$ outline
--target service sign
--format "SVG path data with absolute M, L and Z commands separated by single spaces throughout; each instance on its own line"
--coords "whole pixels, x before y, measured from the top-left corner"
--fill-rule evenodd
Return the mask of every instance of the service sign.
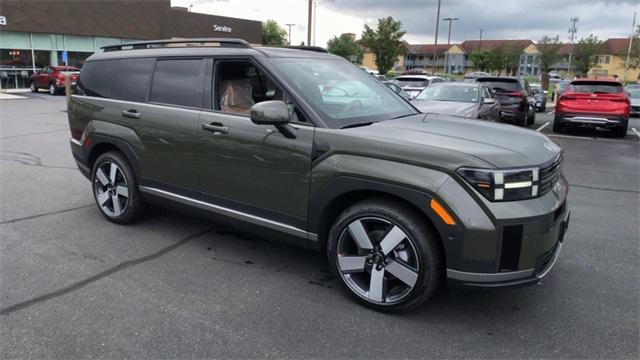
M 0 16 L 0 26 L 6 26 L 7 24 L 7 18 L 4 16 Z
M 218 25 L 213 25 L 213 30 L 216 32 L 223 32 L 230 33 L 232 32 L 232 28 L 231 27 Z

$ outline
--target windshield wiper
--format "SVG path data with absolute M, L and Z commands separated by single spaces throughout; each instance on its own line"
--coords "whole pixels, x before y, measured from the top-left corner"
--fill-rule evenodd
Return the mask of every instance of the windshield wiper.
M 410 113 L 408 114 L 401 115 L 391 118 L 390 120 L 398 119 L 401 118 L 410 116 L 415 115 L 417 114 Z
M 368 126 L 374 123 L 375 122 L 369 121 L 371 122 L 364 122 L 351 124 L 343 126 L 339 129 L 344 129 L 353 128 L 357 127 Z

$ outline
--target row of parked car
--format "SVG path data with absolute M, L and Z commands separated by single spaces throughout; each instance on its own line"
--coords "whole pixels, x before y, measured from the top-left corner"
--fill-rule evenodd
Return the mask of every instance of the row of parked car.
M 515 77 L 498 77 L 483 73 L 474 73 L 466 75 L 464 82 L 449 82 L 439 76 L 419 75 L 414 74 L 398 76 L 394 81 L 385 81 L 388 87 L 410 101 L 423 112 L 449 114 L 472 118 L 510 123 L 524 127 L 534 124 L 536 112 L 546 111 L 547 93 L 539 84 L 530 84 L 526 79 Z M 568 127 L 594 127 L 611 129 L 616 136 L 622 137 L 626 135 L 629 116 L 640 115 L 640 85 L 623 88 L 622 84 L 614 79 L 594 79 L 584 78 L 566 82 L 561 81 L 557 83 L 557 101 L 553 129 L 557 133 Z

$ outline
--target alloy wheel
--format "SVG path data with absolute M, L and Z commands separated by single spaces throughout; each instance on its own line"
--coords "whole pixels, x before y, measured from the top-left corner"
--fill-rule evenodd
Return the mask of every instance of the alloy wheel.
M 104 213 L 110 217 L 117 217 L 121 216 L 127 207 L 129 196 L 129 192 L 125 176 L 120 168 L 113 162 L 109 161 L 105 161 L 96 169 L 94 188 L 96 200 Z
M 384 305 L 392 305 L 398 303 L 408 296 L 417 283 L 419 271 L 419 263 L 415 243 L 400 226 L 382 218 L 376 217 L 363 217 L 352 221 L 342 232 L 339 238 L 337 246 L 337 262 L 338 270 L 345 283 L 355 294 L 372 303 Z
M 49 91 L 50 95 L 55 95 L 56 91 L 55 86 L 52 84 L 50 84 Z

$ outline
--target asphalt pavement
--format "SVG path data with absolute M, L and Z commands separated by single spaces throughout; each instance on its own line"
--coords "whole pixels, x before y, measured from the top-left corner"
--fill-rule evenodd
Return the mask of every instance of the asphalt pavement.
M 40 93 L 21 100 L 0 100 L 0 358 L 434 358 L 639 358 L 640 284 L 639 223 L 640 193 L 640 136 L 631 131 L 624 139 L 616 139 L 603 132 L 579 131 L 551 137 L 565 148 L 564 172 L 572 186 L 570 192 L 571 222 L 561 255 L 553 271 L 538 286 L 499 292 L 450 294 L 445 288 L 417 311 L 396 315 L 380 314 L 358 305 L 343 294 L 321 255 L 178 213 L 156 207 L 141 221 L 124 227 L 107 222 L 94 205 L 89 183 L 76 169 L 68 145 L 69 134 L 63 96 L 53 97 Z M 552 114 L 538 114 L 533 131 L 551 132 Z M 635 118 L 631 126 L 640 132 L 640 122 Z

